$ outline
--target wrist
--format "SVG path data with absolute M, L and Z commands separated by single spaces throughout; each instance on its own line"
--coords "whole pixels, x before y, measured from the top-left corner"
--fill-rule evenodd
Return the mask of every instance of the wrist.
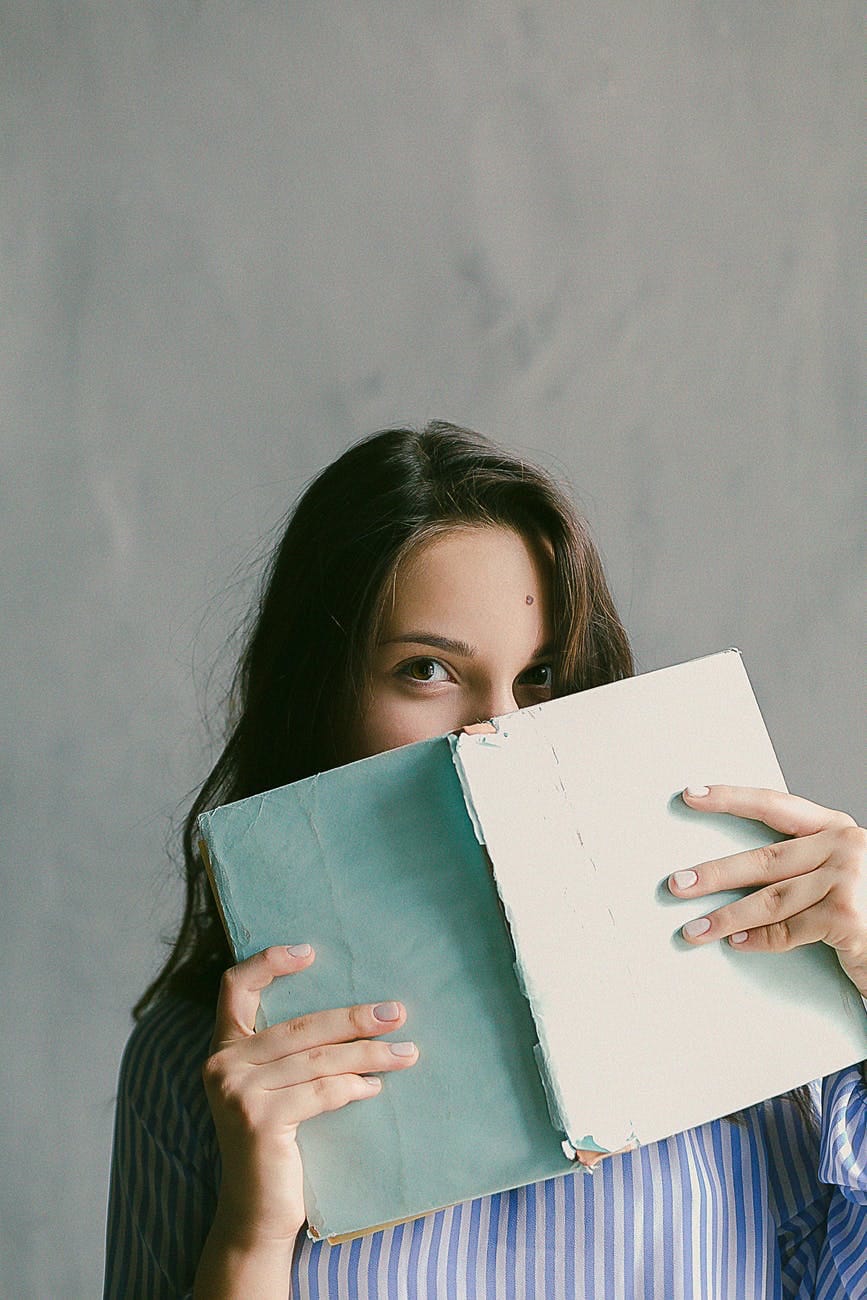
M 272 1234 L 257 1224 L 240 1219 L 219 1204 L 197 1268 L 192 1300 L 248 1300 L 252 1294 L 262 1300 L 285 1300 L 290 1292 L 291 1268 L 297 1233 Z
M 266 1251 L 276 1257 L 288 1255 L 290 1261 L 298 1235 L 306 1221 L 296 1215 L 276 1221 L 270 1215 L 257 1213 L 250 1205 L 239 1206 L 231 1195 L 224 1195 L 222 1190 L 219 1196 L 211 1231 L 229 1246 L 240 1251 Z

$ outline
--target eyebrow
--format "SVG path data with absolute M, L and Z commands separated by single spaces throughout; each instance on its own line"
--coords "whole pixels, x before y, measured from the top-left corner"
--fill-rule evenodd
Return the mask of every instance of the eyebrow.
M 387 639 L 381 644 L 417 644 L 436 648 L 456 654 L 462 657 L 470 658 L 474 656 L 477 651 L 469 643 L 425 631 L 412 631 L 405 634 Z
M 382 641 L 381 645 L 400 644 L 418 644 L 446 651 L 465 658 L 475 657 L 476 649 L 465 641 L 454 639 L 422 630 L 417 630 Z M 553 644 L 549 642 L 542 646 L 533 654 L 532 659 L 536 660 L 550 656 L 553 652 Z

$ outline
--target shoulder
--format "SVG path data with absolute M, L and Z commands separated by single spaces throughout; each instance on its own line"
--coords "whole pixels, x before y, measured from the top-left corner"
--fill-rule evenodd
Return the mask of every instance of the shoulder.
M 808 1087 L 770 1098 L 741 1112 L 753 1131 L 764 1156 L 769 1204 L 774 1219 L 778 1226 L 786 1224 L 812 1207 L 823 1213 L 828 1197 L 828 1189 L 822 1187 L 819 1176 L 819 1164 L 821 1125 L 821 1083 L 814 1080 Z
M 202 1065 L 208 1053 L 214 1022 L 214 1008 L 173 997 L 167 997 L 142 1016 L 132 1031 L 123 1053 L 118 1084 L 118 1106 L 134 1113 L 138 1122 L 151 1131 L 165 1128 L 167 1124 L 181 1122 L 203 1133 L 211 1127 L 210 1113 L 202 1081 Z
M 752 1118 L 772 1155 L 783 1159 L 791 1157 L 796 1153 L 809 1165 L 817 1164 L 822 1105 L 820 1080 L 815 1080 L 800 1089 L 774 1096 L 747 1109 L 743 1115 Z
M 168 996 L 142 1017 L 132 1030 L 121 1063 L 116 1111 L 106 1239 L 105 1297 L 189 1295 L 199 1254 L 213 1218 L 219 1184 L 219 1155 L 215 1132 L 202 1081 L 201 1068 L 212 1034 L 213 1012 L 206 1007 Z
M 165 1078 L 186 1073 L 193 1067 L 199 1070 L 207 1054 L 214 1023 L 214 1009 L 175 997 L 167 996 L 144 1014 L 134 1027 L 124 1050 L 121 1071 L 122 1076 L 127 1075 L 131 1083 L 141 1079 L 142 1073 L 154 1072 Z

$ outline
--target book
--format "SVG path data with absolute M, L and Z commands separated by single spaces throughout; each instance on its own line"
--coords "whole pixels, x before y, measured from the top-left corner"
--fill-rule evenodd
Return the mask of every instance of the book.
M 787 789 L 738 650 L 731 650 L 557 699 L 495 719 L 492 734 L 452 734 L 389 751 L 205 813 L 199 820 L 204 854 L 237 961 L 273 944 L 311 942 L 317 958 L 306 971 L 277 980 L 261 994 L 261 1024 L 360 1002 L 400 999 L 409 1013 L 397 1036 L 415 1040 L 420 1058 L 411 1070 L 385 1075 L 379 1096 L 306 1121 L 299 1129 L 310 1235 L 336 1240 L 469 1199 L 574 1171 L 575 1154 L 649 1143 L 741 1109 L 867 1057 L 867 1018 L 861 999 L 828 946 L 817 943 L 779 954 L 735 952 L 724 942 L 692 947 L 679 934 L 683 922 L 743 894 L 743 889 L 688 903 L 671 895 L 665 882 L 672 871 L 784 838 L 759 822 L 693 810 L 679 796 L 694 781 Z

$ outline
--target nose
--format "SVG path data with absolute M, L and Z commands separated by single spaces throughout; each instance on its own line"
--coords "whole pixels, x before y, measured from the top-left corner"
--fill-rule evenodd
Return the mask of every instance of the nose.
M 511 682 L 505 684 L 493 685 L 478 701 L 477 717 L 472 720 L 486 721 L 491 718 L 515 711 L 518 707 Z

